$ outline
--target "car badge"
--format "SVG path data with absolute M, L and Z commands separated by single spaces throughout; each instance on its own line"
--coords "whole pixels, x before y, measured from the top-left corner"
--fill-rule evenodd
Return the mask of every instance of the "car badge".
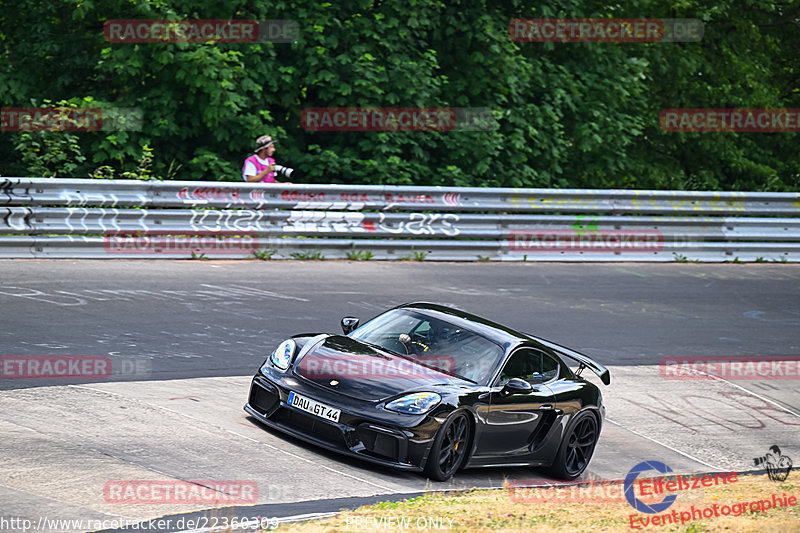
M 340 382 L 336 380 L 332 380 L 331 382 L 330 380 L 330 385 L 333 386 L 337 386 L 339 383 Z

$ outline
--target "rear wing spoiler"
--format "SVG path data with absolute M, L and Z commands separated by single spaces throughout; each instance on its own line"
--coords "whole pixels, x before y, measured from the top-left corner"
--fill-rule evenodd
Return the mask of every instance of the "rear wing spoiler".
M 558 354 L 579 362 L 580 366 L 578 373 L 582 368 L 586 367 L 593 371 L 601 380 L 606 385 L 610 385 L 610 373 L 608 369 L 602 365 L 596 362 L 584 354 L 544 339 L 535 336 L 529 335 L 534 340 L 553 350 Z

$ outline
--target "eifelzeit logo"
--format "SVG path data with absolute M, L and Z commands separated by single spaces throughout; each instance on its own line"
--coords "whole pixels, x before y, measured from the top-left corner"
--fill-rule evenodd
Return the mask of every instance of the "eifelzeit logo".
M 793 466 L 792 460 L 787 456 L 782 454 L 780 449 L 777 445 L 773 445 L 765 455 L 761 457 L 754 458 L 754 466 L 763 466 L 767 471 L 769 479 L 775 482 L 782 482 L 786 480 Z

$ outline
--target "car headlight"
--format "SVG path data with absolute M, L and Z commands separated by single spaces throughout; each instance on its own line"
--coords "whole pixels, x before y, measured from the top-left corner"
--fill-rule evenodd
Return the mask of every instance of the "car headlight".
M 294 340 L 289 339 L 282 342 L 272 353 L 270 357 L 270 360 L 272 364 L 282 370 L 286 370 L 288 368 L 296 349 L 296 344 Z
M 441 401 L 441 395 L 430 392 L 420 392 L 418 393 L 412 393 L 392 401 L 386 404 L 385 408 L 391 410 L 402 413 L 411 414 L 422 414 L 427 412 L 435 406 Z

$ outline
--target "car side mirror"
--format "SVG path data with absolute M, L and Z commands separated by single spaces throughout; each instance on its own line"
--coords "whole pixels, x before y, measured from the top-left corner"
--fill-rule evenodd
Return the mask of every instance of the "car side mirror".
M 359 319 L 355 317 L 345 317 L 341 319 L 341 327 L 344 334 L 347 335 L 358 327 L 359 323 Z
M 504 396 L 507 396 L 517 394 L 527 394 L 531 393 L 533 389 L 530 383 L 520 378 L 511 378 L 504 386 L 500 393 Z

